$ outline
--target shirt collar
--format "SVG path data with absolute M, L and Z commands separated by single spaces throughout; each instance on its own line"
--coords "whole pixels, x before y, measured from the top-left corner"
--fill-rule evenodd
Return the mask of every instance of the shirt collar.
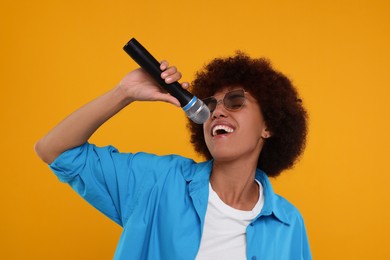
M 208 161 L 206 162 L 198 163 L 183 172 L 183 175 L 188 184 L 189 193 L 196 211 L 200 219 L 202 228 L 203 230 L 204 221 L 207 208 L 209 192 L 209 185 L 208 185 L 210 177 L 212 165 L 212 161 Z
M 262 209 L 258 217 L 265 216 L 273 216 L 280 221 L 288 225 L 292 222 L 291 217 L 287 213 L 283 206 L 282 201 L 278 195 L 274 193 L 272 186 L 266 173 L 259 169 L 256 169 L 256 179 L 261 183 L 263 187 L 264 197 L 264 204 Z M 192 170 L 184 171 L 185 174 L 184 177 L 187 182 L 189 182 L 189 190 L 191 197 L 195 198 L 197 197 L 199 202 L 201 202 L 200 206 L 201 205 L 207 204 L 208 196 L 208 187 L 212 166 L 213 160 L 195 164 L 195 166 Z M 205 213 L 206 207 L 202 207 L 202 213 Z
M 286 212 L 278 195 L 274 193 L 272 186 L 267 175 L 261 170 L 257 169 L 256 174 L 256 179 L 261 183 L 263 187 L 264 197 L 264 204 L 261 212 L 258 217 L 265 216 L 273 216 L 280 221 L 288 225 L 291 223 L 291 219 Z

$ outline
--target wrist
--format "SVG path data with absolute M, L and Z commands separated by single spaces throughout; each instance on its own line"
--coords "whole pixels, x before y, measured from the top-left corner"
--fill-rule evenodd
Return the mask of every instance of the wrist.
M 117 87 L 116 87 L 114 91 L 116 95 L 121 101 L 125 106 L 130 104 L 131 103 L 135 101 L 135 99 L 130 95 L 129 94 L 127 88 L 123 84 L 119 83 Z

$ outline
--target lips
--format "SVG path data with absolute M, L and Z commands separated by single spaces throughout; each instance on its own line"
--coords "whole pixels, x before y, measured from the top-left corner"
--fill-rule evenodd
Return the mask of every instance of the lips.
M 232 133 L 234 132 L 234 128 L 230 126 L 223 124 L 216 124 L 216 125 L 212 127 L 212 129 L 211 133 L 213 137 L 219 135 Z

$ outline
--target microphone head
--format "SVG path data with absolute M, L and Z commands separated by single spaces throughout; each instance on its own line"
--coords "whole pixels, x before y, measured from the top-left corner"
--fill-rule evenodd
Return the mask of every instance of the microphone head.
M 196 100 L 191 107 L 185 110 L 185 112 L 190 120 L 197 124 L 202 124 L 208 120 L 210 116 L 210 111 L 208 107 L 199 99 L 196 99 Z

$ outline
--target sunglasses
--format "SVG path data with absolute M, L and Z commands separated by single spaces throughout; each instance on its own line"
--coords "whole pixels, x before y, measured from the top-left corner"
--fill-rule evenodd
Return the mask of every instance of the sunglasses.
M 211 113 L 215 110 L 218 104 L 222 103 L 226 109 L 232 111 L 236 111 L 242 108 L 244 104 L 246 99 L 245 94 L 245 90 L 243 89 L 238 89 L 240 90 L 235 90 L 227 92 L 224 96 L 222 100 L 218 100 L 213 96 L 203 99 L 202 100 L 204 103 L 209 109 Z

